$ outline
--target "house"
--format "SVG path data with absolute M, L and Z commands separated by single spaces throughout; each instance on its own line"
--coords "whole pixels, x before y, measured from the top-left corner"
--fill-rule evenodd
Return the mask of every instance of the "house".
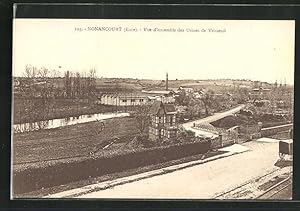
M 253 99 L 257 100 L 260 99 L 266 99 L 270 93 L 271 91 L 271 89 L 270 88 L 256 87 L 254 88 L 253 88 L 251 92 L 249 94 L 250 98 Z
M 148 96 L 149 101 L 151 102 L 156 101 L 160 101 L 164 103 L 164 104 L 167 103 L 173 103 L 175 102 L 175 98 L 172 96 Z
M 205 92 L 201 90 L 202 91 L 198 91 L 193 93 L 193 97 L 197 99 L 201 99 L 205 98 L 206 94 Z
M 194 91 L 194 89 L 192 87 L 180 86 L 178 90 L 180 90 L 186 92 L 188 94 L 195 92 Z
M 176 116 L 176 112 L 174 104 L 164 104 L 164 103 L 160 101 L 155 101 L 157 102 L 154 102 L 150 109 L 150 116 L 149 135 L 149 139 L 153 141 L 165 139 L 175 138 L 177 135 L 178 130 Z

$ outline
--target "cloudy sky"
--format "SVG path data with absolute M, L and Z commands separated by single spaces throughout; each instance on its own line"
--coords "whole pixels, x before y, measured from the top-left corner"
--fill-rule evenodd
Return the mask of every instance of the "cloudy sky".
M 69 70 L 82 72 L 87 71 L 92 67 L 96 68 L 98 77 L 117 77 L 155 79 L 163 79 L 168 71 L 170 79 L 214 79 L 223 78 L 259 80 L 274 83 L 276 80 L 293 84 L 294 78 L 294 59 L 295 21 L 256 21 L 184 20 L 97 20 L 15 19 L 13 35 L 13 75 L 20 76 L 24 70 L 27 63 L 37 67 L 46 67 L 50 69 L 56 69 L 62 71 Z M 121 27 L 121 31 L 102 31 L 88 30 L 94 27 Z M 137 30 L 124 32 L 125 28 Z M 81 28 L 83 31 L 76 31 L 75 28 Z M 157 32 L 157 29 L 168 30 Z

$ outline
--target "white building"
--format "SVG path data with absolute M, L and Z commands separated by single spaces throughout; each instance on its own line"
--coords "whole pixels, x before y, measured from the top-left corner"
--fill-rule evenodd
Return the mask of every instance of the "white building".
M 136 106 L 141 105 L 150 104 L 156 101 L 160 101 L 164 103 L 174 103 L 176 99 L 172 96 L 156 95 L 145 95 L 130 93 L 114 93 L 112 94 L 105 94 L 101 95 L 101 96 L 96 103 L 99 104 L 106 105 L 125 106 Z
M 129 106 L 142 105 L 147 103 L 150 102 L 150 101 L 147 96 L 138 95 L 134 94 L 103 94 L 98 101 L 99 104 L 108 105 L 125 106 Z
M 180 86 L 179 89 L 180 90 L 185 91 L 187 93 L 193 93 L 194 91 L 195 90 L 191 87 Z

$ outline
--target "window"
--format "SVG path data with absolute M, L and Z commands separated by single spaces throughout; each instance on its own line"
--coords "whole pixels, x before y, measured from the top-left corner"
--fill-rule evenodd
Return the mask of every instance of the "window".
M 127 100 L 122 100 L 122 102 L 127 102 Z
M 131 99 L 131 102 L 135 102 L 135 99 Z
M 159 123 L 163 123 L 163 118 L 161 117 L 159 117 Z
M 145 100 L 141 99 L 138 101 L 142 102 Z

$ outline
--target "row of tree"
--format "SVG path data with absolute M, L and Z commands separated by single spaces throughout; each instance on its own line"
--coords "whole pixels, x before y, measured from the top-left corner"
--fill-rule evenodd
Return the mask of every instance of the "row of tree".
M 95 68 L 90 69 L 89 72 L 83 73 L 68 71 L 64 72 L 64 77 L 61 77 L 61 72 L 56 70 L 43 67 L 38 68 L 31 65 L 26 65 L 23 76 L 18 78 L 18 83 L 15 83 L 15 101 L 17 105 L 14 110 L 18 122 L 32 122 L 51 118 L 55 118 L 57 107 L 57 99 L 73 99 L 73 104 L 79 103 L 79 100 L 87 100 L 93 103 L 93 99 L 96 95 L 96 72 Z M 17 97 L 22 96 L 24 97 Z
M 23 77 L 19 78 L 20 83 L 17 88 L 19 92 L 23 92 L 26 97 L 41 97 L 45 98 L 50 97 L 78 98 L 86 98 L 90 97 L 95 96 L 96 84 L 96 69 L 94 68 L 90 69 L 89 72 L 79 73 L 80 72 L 64 71 L 64 78 L 60 78 L 61 72 L 54 69 L 50 70 L 44 67 L 38 68 L 31 65 L 26 65 Z M 63 85 L 60 84 L 63 79 Z
M 200 112 L 203 108 L 205 110 L 205 114 L 207 117 L 212 109 L 217 109 L 219 106 L 220 105 L 217 99 L 213 96 L 214 92 L 210 90 L 204 94 L 203 95 L 201 98 L 196 98 L 192 96 L 194 95 L 188 94 L 184 91 L 181 91 L 177 97 L 174 99 L 177 101 L 175 101 L 177 105 L 186 106 L 187 108 L 187 113 L 191 115 L 194 115 L 200 113 Z
M 68 98 L 86 98 L 95 97 L 96 93 L 96 72 L 95 68 L 89 70 L 89 73 L 80 74 L 79 72 L 74 73 L 69 71 L 66 72 L 64 77 L 65 81 L 65 96 Z

